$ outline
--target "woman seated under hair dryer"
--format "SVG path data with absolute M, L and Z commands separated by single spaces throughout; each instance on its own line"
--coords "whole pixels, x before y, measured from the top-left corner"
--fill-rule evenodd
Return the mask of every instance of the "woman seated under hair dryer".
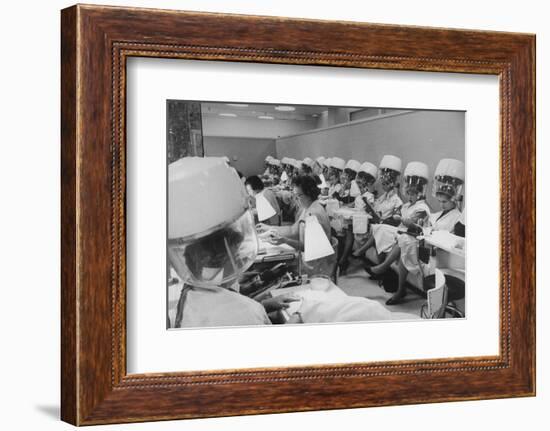
M 429 232 L 441 230 L 453 233 L 462 226 L 462 213 L 457 207 L 457 202 L 462 202 L 462 190 L 465 177 L 464 162 L 452 159 L 444 159 L 439 162 L 434 175 L 433 194 L 437 199 L 442 210 L 432 214 L 428 218 L 425 231 Z M 401 303 L 406 295 L 406 287 L 405 283 L 409 272 L 418 272 L 424 268 L 428 269 L 427 265 L 420 261 L 418 255 L 418 241 L 415 235 L 402 234 L 398 238 L 398 244 L 400 248 L 400 254 L 398 276 L 398 289 L 395 293 L 385 304 L 390 305 Z
M 375 266 L 366 266 L 366 270 L 374 278 L 389 269 L 390 265 L 398 259 L 400 255 L 400 249 L 397 243 L 398 233 L 407 230 L 428 217 L 431 211 L 425 200 L 426 189 L 429 175 L 427 165 L 420 162 L 410 162 L 405 169 L 403 177 L 402 190 L 403 196 L 407 197 L 407 202 L 403 204 L 399 212 L 392 216 L 395 221 L 400 221 L 400 225 L 396 227 L 388 224 L 372 224 L 372 234 L 364 245 L 355 251 L 354 255 L 358 257 L 363 255 L 370 247 L 375 246 L 378 257 L 385 256 L 383 262 Z
M 357 160 L 351 159 L 345 164 L 343 171 L 340 176 L 340 183 L 343 185 L 339 193 L 336 197 L 339 200 L 345 205 L 353 204 L 355 198 L 359 193 L 357 185 L 355 182 L 356 175 L 360 168 L 361 164 Z
M 302 173 L 308 175 L 312 174 L 312 167 L 314 162 L 310 157 L 306 157 L 302 160 L 301 165 L 301 169 Z
M 276 185 L 278 184 L 280 180 L 281 170 L 281 161 L 278 159 L 272 158 L 271 163 L 270 171 L 269 182 L 272 185 Z
M 303 169 L 302 160 L 293 159 L 294 171 L 294 177 L 296 177 L 303 174 Z
M 325 177 L 323 173 L 324 171 L 324 165 L 326 160 L 324 156 L 320 156 L 315 159 L 312 165 L 312 174 L 316 180 L 318 186 L 321 191 L 321 195 L 326 196 L 328 189 L 328 185 Z
M 254 261 L 257 254 L 258 244 L 253 218 L 249 209 L 246 190 L 235 171 L 220 158 L 210 157 L 184 157 L 168 166 L 168 241 L 167 252 L 170 265 L 184 282 L 174 315 L 167 315 L 169 327 L 176 327 L 261 325 L 271 323 L 265 311 L 286 307 L 285 303 L 269 301 L 262 304 L 240 294 L 238 279 Z
M 324 176 L 323 171 L 324 173 L 324 168 L 326 160 L 325 156 L 320 156 L 315 159 L 314 164 L 312 168 L 313 174 L 320 176 Z
M 398 193 L 399 182 L 402 164 L 401 159 L 392 155 L 385 155 L 380 162 L 378 173 L 378 181 L 384 191 L 376 200 L 373 209 L 367 207 L 367 211 L 374 217 L 373 222 L 385 223 L 395 225 L 399 224 L 398 220 L 394 219 L 394 215 L 398 214 L 400 208 L 403 203 Z
M 264 166 L 265 170 L 264 171 L 261 175 L 263 177 L 267 177 L 270 173 L 271 160 L 274 158 L 270 155 L 268 155 L 264 160 Z
M 359 192 L 354 199 L 354 206 L 356 209 L 365 210 L 366 205 L 373 206 L 375 201 L 374 189 L 374 185 L 377 175 L 377 167 L 373 164 L 369 162 L 364 162 L 360 167 L 355 181 L 358 188 Z M 349 256 L 353 248 L 355 242 L 356 232 L 353 231 L 353 221 L 347 224 L 345 232 L 345 239 L 343 249 L 339 261 L 340 274 L 345 273 L 349 264 Z M 364 235 L 362 235 L 358 238 L 363 239 Z
M 339 193 L 336 194 L 336 198 L 344 205 L 349 206 L 353 204 L 356 196 L 361 194 L 355 181 L 356 177 L 361 165 L 358 161 L 351 159 L 345 165 L 340 177 L 340 181 L 342 186 Z M 339 259 L 338 263 L 340 274 L 344 274 L 348 266 L 347 257 L 349 257 L 349 249 L 347 253 L 345 252 L 346 242 L 352 244 L 351 238 L 353 238 L 352 225 L 352 221 L 349 219 L 345 219 L 342 226 L 342 231 L 337 233 L 339 238 Z
M 328 185 L 328 183 L 329 173 L 332 161 L 332 158 L 328 157 L 327 159 L 326 157 L 322 165 L 322 174 L 327 182 Z
M 342 185 L 340 181 L 341 175 L 344 169 L 345 165 L 345 161 L 338 157 L 334 157 L 330 159 L 330 166 L 328 176 L 329 180 L 328 195 L 329 198 L 336 198 L 340 193 L 342 189 Z
M 317 185 L 321 185 L 321 179 L 319 175 L 320 171 L 320 167 L 318 162 L 306 156 L 302 162 L 302 170 L 303 174 L 312 176 L 314 178 Z
M 279 184 L 280 185 L 284 187 L 288 186 L 291 176 L 290 170 L 291 168 L 291 159 L 287 157 L 283 157 L 281 160 L 281 173 L 280 177 Z

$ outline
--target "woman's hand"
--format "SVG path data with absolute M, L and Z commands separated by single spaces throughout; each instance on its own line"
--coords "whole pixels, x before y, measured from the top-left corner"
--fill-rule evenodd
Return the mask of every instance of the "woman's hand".
M 271 231 L 268 240 L 269 242 L 274 245 L 279 245 L 286 242 L 286 238 L 283 237 L 278 234 L 277 232 L 273 231 Z
M 407 227 L 416 224 L 421 220 L 425 218 L 426 212 L 423 210 L 418 210 L 414 212 L 410 218 L 404 218 L 401 222 Z
M 292 295 L 280 295 L 275 297 L 262 300 L 261 302 L 264 307 L 268 313 L 271 312 L 289 308 L 291 303 L 301 299 L 297 297 Z
M 273 228 L 272 227 L 263 223 L 258 223 L 256 226 L 257 233 L 260 233 L 258 234 L 264 233 Z
M 414 220 L 410 218 L 403 218 L 401 222 L 402 222 L 404 226 L 408 227 L 414 224 Z

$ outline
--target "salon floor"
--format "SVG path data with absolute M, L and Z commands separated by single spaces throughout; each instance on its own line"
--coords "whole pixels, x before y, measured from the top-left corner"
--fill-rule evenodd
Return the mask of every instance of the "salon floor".
M 420 309 L 426 300 L 417 294 L 408 290 L 406 301 L 398 305 L 386 306 L 384 302 L 393 295 L 379 286 L 377 281 L 371 280 L 368 274 L 364 269 L 361 261 L 357 259 L 351 259 L 349 267 L 345 275 L 339 277 L 337 284 L 344 292 L 351 296 L 361 296 L 378 302 L 395 314 L 395 319 L 403 319 L 420 318 Z

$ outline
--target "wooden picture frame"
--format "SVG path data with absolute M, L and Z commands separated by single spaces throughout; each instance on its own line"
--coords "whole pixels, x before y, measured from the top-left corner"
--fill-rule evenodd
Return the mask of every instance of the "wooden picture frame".
M 61 41 L 62 173 L 62 237 L 61 416 L 64 421 L 78 425 L 330 409 L 525 396 L 535 395 L 535 35 L 263 17 L 78 5 L 62 11 Z M 498 75 L 500 84 L 500 152 L 501 156 L 500 241 L 500 354 L 496 356 L 276 368 L 126 375 L 125 189 L 125 141 L 126 59 L 132 56 L 355 67 L 360 68 L 471 73 Z

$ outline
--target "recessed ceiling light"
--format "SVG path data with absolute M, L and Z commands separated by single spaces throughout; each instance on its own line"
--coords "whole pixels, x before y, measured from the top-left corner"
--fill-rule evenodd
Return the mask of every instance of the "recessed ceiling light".
M 233 113 L 220 113 L 219 116 L 226 117 L 237 117 L 237 115 Z
M 232 103 L 227 103 L 226 105 L 234 107 L 247 107 L 250 105 L 246 104 Z
M 290 106 L 286 106 L 282 105 L 281 106 L 277 106 L 276 105 L 275 110 L 279 111 L 283 111 L 287 112 L 291 111 L 295 111 L 295 107 Z
M 312 114 L 312 117 L 317 117 L 320 115 L 318 114 Z
M 274 118 L 274 117 L 266 115 L 261 115 L 257 117 L 259 118 L 257 119 L 273 120 Z

